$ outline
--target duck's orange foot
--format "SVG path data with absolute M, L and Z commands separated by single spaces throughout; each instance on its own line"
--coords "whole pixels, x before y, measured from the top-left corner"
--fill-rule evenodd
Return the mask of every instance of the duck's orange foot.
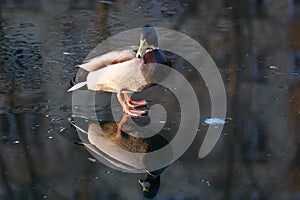
M 125 98 L 125 101 L 128 107 L 133 108 L 140 107 L 148 105 L 147 104 L 146 100 L 136 101 L 131 100 L 129 94 L 127 93 L 124 94 Z
M 123 108 L 124 112 L 130 116 L 133 117 L 140 117 L 145 114 L 146 114 L 146 111 L 140 110 L 131 109 L 130 107 L 126 106 L 124 107 Z
M 125 113 L 132 117 L 140 117 L 148 112 L 142 110 L 138 110 L 134 109 L 136 106 L 136 105 L 140 106 L 145 105 L 148 103 L 144 100 L 140 101 L 131 101 L 129 96 L 126 92 L 125 95 L 124 93 L 125 99 L 123 99 L 120 92 L 118 92 L 117 95 L 118 100 L 120 103 L 123 109 L 124 113 Z
M 130 100 L 130 98 L 127 102 L 126 100 L 126 103 L 129 107 L 134 108 L 145 106 L 147 105 L 147 104 L 146 100 L 136 101 Z

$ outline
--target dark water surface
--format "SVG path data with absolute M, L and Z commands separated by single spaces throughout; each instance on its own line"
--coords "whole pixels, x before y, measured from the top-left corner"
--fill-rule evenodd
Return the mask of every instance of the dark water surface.
M 207 90 L 201 78 L 197 76 L 180 61 L 176 62 L 175 68 L 186 76 L 193 85 L 200 102 L 201 114 L 197 136 L 187 152 L 167 169 L 163 175 L 160 189 L 155 199 L 300 199 L 300 32 L 300 4 L 298 0 L 283 1 L 279 0 L 221 1 L 166 1 L 162 0 L 142 1 L 94 1 L 68 0 L 64 1 L 2 0 L 0 12 L 0 181 L 0 199 L 144 199 L 137 181 L 144 174 L 132 174 L 120 172 L 95 161 L 83 146 L 73 144 L 79 141 L 79 137 L 67 120 L 71 114 L 72 94 L 65 92 L 70 86 L 69 81 L 77 72 L 75 65 L 82 62 L 87 55 L 96 45 L 114 34 L 150 23 L 155 26 L 168 28 L 182 32 L 196 40 L 206 49 L 218 66 L 225 84 L 228 104 L 227 119 L 221 137 L 211 153 L 204 159 L 198 159 L 198 150 L 207 129 L 203 122 L 210 114 L 210 103 Z M 173 114 L 178 114 L 174 107 Z

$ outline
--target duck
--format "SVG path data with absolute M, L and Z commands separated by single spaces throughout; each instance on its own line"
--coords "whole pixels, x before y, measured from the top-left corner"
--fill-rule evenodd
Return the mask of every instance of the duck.
M 81 140 L 80 145 L 84 146 L 91 154 L 95 158 L 108 166 L 121 171 L 132 173 L 146 173 L 146 178 L 137 181 L 141 187 L 142 193 L 145 198 L 151 199 L 155 197 L 159 190 L 161 176 L 169 166 L 168 165 L 156 170 L 149 170 L 149 163 L 146 158 L 147 154 L 142 154 L 155 151 L 166 146 L 168 149 L 167 153 L 160 155 L 164 159 L 172 159 L 173 155 L 173 149 L 168 145 L 169 141 L 160 134 L 147 138 L 139 138 L 135 135 L 139 133 L 147 131 L 141 128 L 133 127 L 128 124 L 124 125 L 123 131 L 119 132 L 117 123 L 113 121 L 99 120 L 89 120 L 77 116 L 75 117 L 70 117 L 69 121 L 74 128 L 76 128 L 78 134 Z
M 154 26 L 148 24 L 141 27 L 139 46 L 128 46 L 114 50 L 105 54 L 98 56 L 77 66 L 84 70 L 83 77 L 77 77 L 77 82 L 67 91 L 70 92 L 86 86 L 88 90 L 109 92 L 117 94 L 117 98 L 122 107 L 124 113 L 132 117 L 139 117 L 147 113 L 145 110 L 137 110 L 138 107 L 142 107 L 147 105 L 147 100 L 133 101 L 131 98 L 131 94 L 135 92 L 140 92 L 144 89 L 158 83 L 168 76 L 169 71 L 165 70 L 161 71 L 159 65 L 163 65 L 172 68 L 172 61 L 158 48 L 158 37 Z

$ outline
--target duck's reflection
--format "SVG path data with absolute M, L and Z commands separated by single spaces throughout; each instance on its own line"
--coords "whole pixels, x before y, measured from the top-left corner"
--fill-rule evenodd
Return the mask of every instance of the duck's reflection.
M 168 146 L 169 141 L 159 134 L 146 138 L 142 138 L 136 137 L 140 134 L 146 134 L 144 128 L 129 125 L 125 123 L 120 131 L 116 122 L 108 121 L 93 121 L 78 117 L 74 117 L 70 119 L 71 124 L 76 128 L 82 142 L 82 143 L 95 158 L 105 164 L 111 167 L 122 171 L 134 173 L 147 173 L 147 178 L 138 180 L 138 181 L 142 188 L 143 194 L 146 198 L 152 198 L 156 196 L 160 185 L 160 176 L 168 166 L 166 166 L 156 170 L 152 170 L 151 163 L 154 160 L 149 161 L 147 158 L 148 153 L 158 150 L 163 147 L 169 147 L 167 153 L 162 154 L 159 160 L 172 160 L 172 149 Z

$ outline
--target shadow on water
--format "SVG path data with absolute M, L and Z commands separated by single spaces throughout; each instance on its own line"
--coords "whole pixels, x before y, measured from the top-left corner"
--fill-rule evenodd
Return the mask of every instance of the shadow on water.
M 71 95 L 66 92 L 69 87 L 69 81 L 77 71 L 73 66 L 82 62 L 89 51 L 106 38 L 117 33 L 149 23 L 155 26 L 170 28 L 185 33 L 204 46 L 216 63 L 221 73 L 226 88 L 228 105 L 226 123 L 222 134 L 213 151 L 204 159 L 197 159 L 199 148 L 207 129 L 203 121 L 210 116 L 210 102 L 207 89 L 202 79 L 184 61 L 171 56 L 177 70 L 190 80 L 200 102 L 201 117 L 199 121 L 199 129 L 193 144 L 181 158 L 168 167 L 161 176 L 160 189 L 155 199 L 299 199 L 300 193 L 299 170 L 300 92 L 299 88 L 300 58 L 300 24 L 299 17 L 300 4 L 298 0 L 286 1 L 277 0 L 221 1 L 148 1 L 59 1 L 54 4 L 44 0 L 33 1 L 1 0 L 0 5 L 0 172 L 0 199 L 142 199 L 141 186 L 136 182 L 144 175 L 119 172 L 99 162 L 85 149 L 73 143 L 79 143 L 80 139 L 67 120 L 72 111 L 71 103 Z M 134 94 L 135 99 L 143 99 L 146 95 L 156 91 L 156 95 L 146 96 L 154 102 L 162 102 L 170 112 L 162 133 L 157 136 L 165 138 L 158 141 L 172 141 L 180 113 L 175 97 L 165 95 L 164 88 L 150 88 L 140 94 Z M 116 124 L 110 120 L 100 121 L 100 125 L 114 131 Z M 149 118 L 134 119 L 134 123 L 143 126 L 149 124 Z M 83 131 L 88 132 L 88 126 L 97 122 L 91 120 L 85 123 Z M 103 113 L 108 107 L 98 107 L 98 113 Z M 131 142 L 132 136 L 126 135 L 126 140 Z M 100 93 L 97 101 L 104 101 Z M 105 114 L 105 119 L 112 117 Z

